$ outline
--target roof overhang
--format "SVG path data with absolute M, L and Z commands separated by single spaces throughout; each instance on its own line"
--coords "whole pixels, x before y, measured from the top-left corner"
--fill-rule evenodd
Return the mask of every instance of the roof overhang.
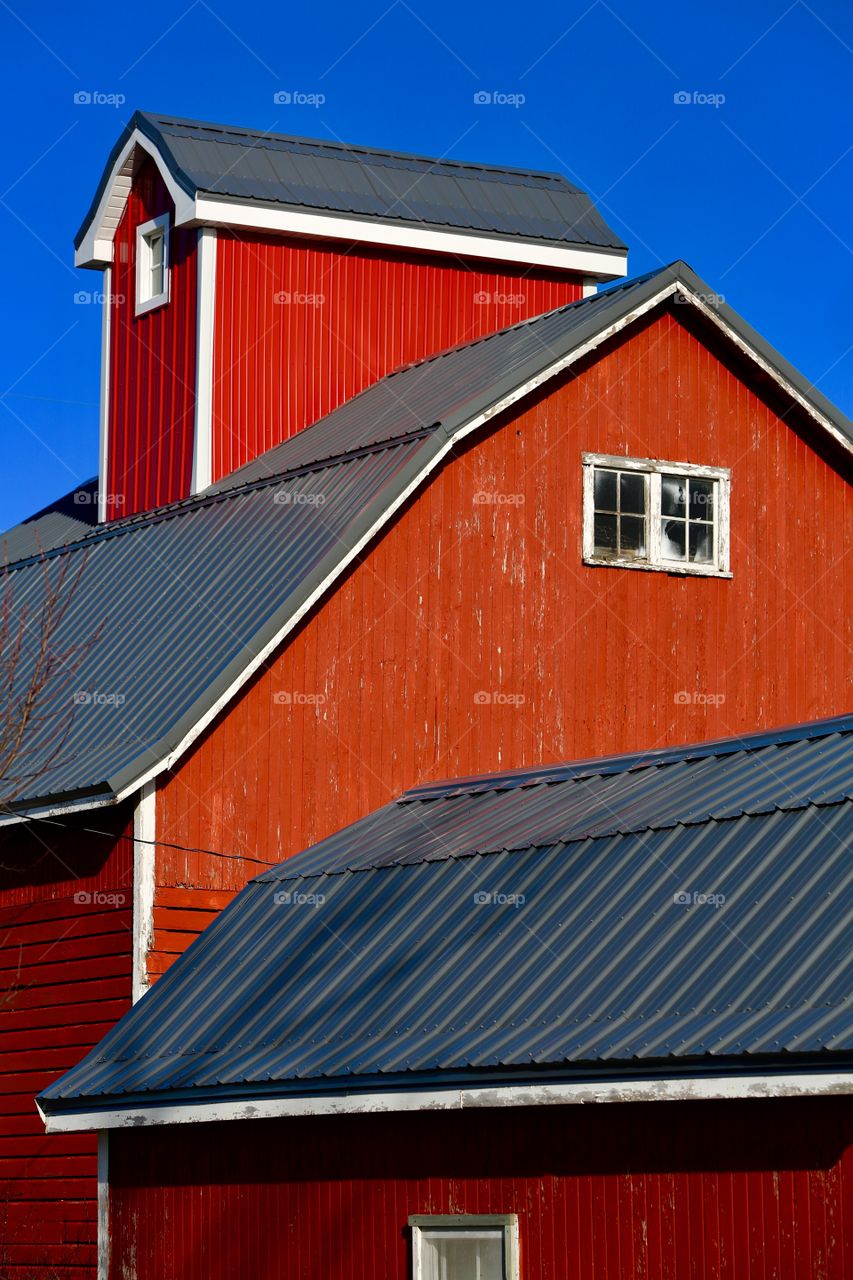
M 122 140 L 112 154 L 94 202 L 78 235 L 75 250 L 75 266 L 103 270 L 113 262 L 114 236 L 129 196 L 134 172 L 143 155 L 153 159 L 175 205 L 176 226 L 230 228 L 301 237 L 387 247 L 393 249 L 495 261 L 567 271 L 596 282 L 623 278 L 627 273 L 627 250 L 588 245 L 480 234 L 456 228 L 397 220 L 350 216 L 277 203 L 249 200 L 189 189 L 180 180 L 157 143 L 137 126 Z
M 511 1085 L 388 1090 L 381 1092 L 341 1091 L 273 1098 L 261 1096 L 198 1102 L 184 1100 L 170 1104 L 156 1099 L 147 1104 L 122 1106 L 108 1103 L 101 1109 L 46 1111 L 39 1101 L 37 1105 L 49 1133 L 87 1131 L 234 1120 L 257 1120 L 307 1116 L 495 1108 L 635 1102 L 683 1102 L 709 1100 L 760 1099 L 839 1096 L 853 1094 L 853 1074 L 843 1071 L 790 1071 L 776 1073 L 634 1078 Z

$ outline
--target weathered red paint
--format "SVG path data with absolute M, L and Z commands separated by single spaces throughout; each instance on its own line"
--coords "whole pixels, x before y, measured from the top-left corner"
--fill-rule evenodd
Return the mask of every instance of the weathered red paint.
M 218 237 L 213 414 L 213 479 L 218 479 L 312 423 L 393 369 L 582 297 L 582 279 L 569 273 L 468 259 L 260 235 L 221 233 Z
M 522 1280 L 840 1280 L 849 1275 L 843 1255 L 851 1234 L 850 1185 L 853 1114 L 849 1099 L 626 1104 L 301 1118 L 115 1131 L 110 1136 L 111 1277 L 120 1280 L 227 1280 L 239 1275 L 276 1280 L 406 1280 L 411 1274 L 409 1214 L 510 1213 L 518 1214 Z
M 107 489 L 107 519 L 116 519 L 188 496 L 190 490 L 194 433 L 197 294 L 196 275 L 197 231 L 172 227 L 170 246 L 170 303 L 138 317 L 135 313 L 136 227 L 163 212 L 174 216 L 174 205 L 154 162 L 146 159 L 134 179 L 126 207 L 116 232 L 112 281 Z
M 65 1280 L 94 1274 L 96 1233 L 96 1142 L 93 1135 L 46 1136 L 33 1096 L 86 1053 L 130 1006 L 132 938 L 132 824 L 129 810 L 124 807 L 78 820 L 17 825 L 0 831 L 0 1274 L 7 1280 Z M 108 833 L 104 837 L 88 833 L 83 826 Z
M 176 768 L 158 792 L 158 831 L 162 839 L 221 851 L 231 858 L 163 850 L 157 862 L 160 891 L 182 892 L 189 907 L 195 887 L 232 893 L 260 868 L 247 859 L 276 860 L 298 851 L 425 780 L 707 739 L 840 713 L 849 707 L 853 582 L 843 560 L 853 536 L 853 504 L 848 465 L 816 451 L 817 434 L 792 412 L 783 420 L 726 359 L 700 342 L 676 307 L 648 321 L 575 376 L 563 378 L 471 439 L 411 503 Z M 732 580 L 694 578 L 583 565 L 581 557 L 581 453 L 586 450 L 726 466 L 732 471 Z M 168 953 L 151 960 L 159 973 L 174 953 L 175 937 Z M 276 696 L 295 691 L 320 696 L 307 701 Z M 483 502 L 483 495 L 510 496 L 511 502 Z

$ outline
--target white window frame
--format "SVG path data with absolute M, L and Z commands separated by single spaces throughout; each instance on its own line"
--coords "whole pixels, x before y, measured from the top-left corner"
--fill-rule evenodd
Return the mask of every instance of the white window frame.
M 168 212 L 139 225 L 136 232 L 136 292 L 135 315 L 143 314 L 168 303 L 170 294 L 170 219 Z M 151 268 L 150 237 L 154 231 L 163 231 L 163 290 L 157 294 L 149 293 Z
M 451 1233 L 468 1237 L 500 1228 L 503 1232 L 504 1280 L 519 1280 L 519 1255 L 518 1218 L 516 1214 L 493 1215 L 452 1214 L 448 1215 L 411 1215 L 408 1220 L 412 1235 L 412 1250 L 413 1280 L 424 1280 L 423 1248 L 424 1234 L 436 1233 L 440 1235 Z
M 583 472 L 583 559 L 586 564 L 604 567 L 627 568 L 681 575 L 730 578 L 730 538 L 729 533 L 731 476 L 728 468 L 584 452 L 582 456 Z M 594 526 L 594 472 L 597 467 L 641 473 L 647 476 L 647 556 L 643 558 L 595 555 Z M 664 474 L 715 482 L 713 561 L 706 563 L 666 559 L 662 552 L 661 479 Z

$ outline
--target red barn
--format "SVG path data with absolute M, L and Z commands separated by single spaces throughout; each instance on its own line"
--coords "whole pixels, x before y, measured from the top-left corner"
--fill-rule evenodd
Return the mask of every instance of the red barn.
M 602 1274 L 623 1280 L 774 1276 L 839 1280 L 849 1274 L 853 1039 L 848 966 L 853 882 L 853 717 L 781 732 L 423 786 L 254 880 L 87 1058 L 40 1098 L 51 1131 L 100 1130 L 105 1273 L 128 1280 L 227 1280 L 234 1275 L 335 1280 L 564 1280 Z
M 624 284 L 626 251 L 583 194 L 557 175 L 435 161 L 138 114 L 117 143 L 77 242 L 77 262 L 105 271 L 100 476 L 3 537 L 11 613 L 37 619 L 66 565 L 77 584 L 54 640 L 57 653 L 76 650 L 73 676 L 49 690 L 0 791 L 0 941 L 5 955 L 0 1040 L 5 1062 L 2 1261 L 13 1276 L 91 1274 L 95 1258 L 95 1150 L 90 1134 L 45 1137 L 31 1098 L 81 1057 L 254 875 L 428 780 L 747 732 L 840 713 L 849 702 L 850 588 L 842 557 L 850 538 L 851 424 L 682 263 Z M 74 702 L 60 752 L 46 728 Z

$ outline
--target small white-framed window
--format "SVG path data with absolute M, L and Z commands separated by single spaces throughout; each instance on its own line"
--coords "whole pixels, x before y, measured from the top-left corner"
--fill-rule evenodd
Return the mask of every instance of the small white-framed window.
M 169 302 L 169 215 L 165 214 L 138 225 L 136 239 L 136 315 L 142 314 Z
M 706 576 L 731 576 L 729 561 L 729 521 L 730 475 L 729 469 L 655 460 L 583 453 L 583 559 L 588 564 L 646 569 Z
M 517 1215 L 460 1215 L 415 1216 L 409 1218 L 412 1236 L 413 1280 L 519 1280 Z

